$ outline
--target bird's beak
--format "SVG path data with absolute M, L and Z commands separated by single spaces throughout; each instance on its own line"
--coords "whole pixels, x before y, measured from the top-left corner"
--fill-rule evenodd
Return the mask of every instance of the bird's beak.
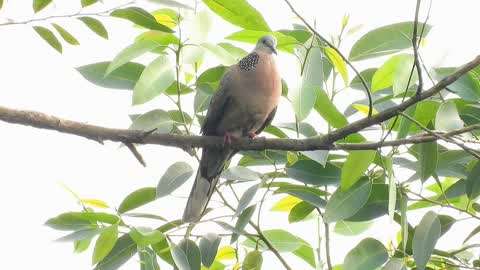
M 274 54 L 275 53 L 277 56 L 278 54 L 277 50 L 273 47 L 271 47 L 271 48 Z

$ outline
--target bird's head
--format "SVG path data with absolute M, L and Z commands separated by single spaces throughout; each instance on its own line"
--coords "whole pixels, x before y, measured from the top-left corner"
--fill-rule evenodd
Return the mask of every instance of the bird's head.
M 259 50 L 270 54 L 273 53 L 277 54 L 276 45 L 277 47 L 277 42 L 276 38 L 270 35 L 266 35 L 266 36 L 261 37 L 258 41 L 256 45 L 255 50 Z

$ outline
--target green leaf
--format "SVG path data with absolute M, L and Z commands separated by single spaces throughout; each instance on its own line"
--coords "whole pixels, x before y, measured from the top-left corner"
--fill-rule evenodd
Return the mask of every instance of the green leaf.
M 94 4 L 100 0 L 81 0 L 81 5 L 82 7 L 86 7 Z
M 302 200 L 294 196 L 288 195 L 280 200 L 276 203 L 274 205 L 270 210 L 272 211 L 281 212 L 289 212 L 295 205 L 299 204 Z
M 334 229 L 335 233 L 346 236 L 353 236 L 358 235 L 364 232 L 370 228 L 373 223 L 369 221 L 365 222 L 354 222 L 339 220 L 335 225 Z
M 316 267 L 315 255 L 313 249 L 309 244 L 302 240 L 303 245 L 301 247 L 294 251 L 292 253 L 306 262 L 314 268 Z
M 34 0 L 33 3 L 33 9 L 35 13 L 36 13 L 43 9 L 47 6 L 53 1 L 51 0 Z
M 121 51 L 112 61 L 109 65 L 104 75 L 107 76 L 113 71 L 132 60 L 162 45 L 154 41 L 145 39 L 143 39 L 134 43 Z
M 181 270 L 197 270 L 201 268 L 201 258 L 200 251 L 198 247 L 194 241 L 187 239 L 183 239 L 177 247 L 172 244 L 172 255 L 177 266 Z
M 172 122 L 169 113 L 162 110 L 158 109 L 146 113 L 139 116 L 133 121 L 129 128 L 131 130 L 138 130 L 151 131 L 155 129 L 155 133 L 169 133 L 172 129 Z
M 240 235 L 236 232 L 243 232 L 244 229 L 249 222 L 255 211 L 256 205 L 253 205 L 248 207 L 239 215 L 234 228 L 235 229 L 231 237 L 230 243 L 233 243 L 237 241 L 239 236 Z
M 349 81 L 348 72 L 346 63 L 342 58 L 333 48 L 329 47 L 325 48 L 325 53 L 337 71 L 341 76 L 344 81 L 345 85 L 348 85 Z
M 427 180 L 435 171 L 437 167 L 438 159 L 438 146 L 436 142 L 432 141 L 427 143 L 422 143 L 418 145 L 419 149 L 419 154 L 418 159 L 420 163 L 420 176 L 422 181 Z
M 316 100 L 317 92 L 317 88 L 313 87 L 307 87 L 306 86 L 296 89 L 296 91 L 292 91 L 291 102 L 294 110 L 297 117 L 298 121 L 302 121 L 307 117 L 314 106 Z
M 113 225 L 103 230 L 96 242 L 93 253 L 92 260 L 92 264 L 95 264 L 99 262 L 107 256 L 113 248 L 118 238 L 118 227 L 117 225 Z
M 146 187 L 137 190 L 129 194 L 121 203 L 117 211 L 121 214 L 137 208 L 148 203 L 153 201 L 156 197 L 156 188 L 150 187 Z
M 77 253 L 81 253 L 88 249 L 92 240 L 93 239 L 84 239 L 82 240 L 76 240 L 74 243 L 74 252 Z
M 463 99 L 469 101 L 477 102 L 480 98 L 480 82 L 474 72 L 471 71 L 466 74 L 462 76 L 454 82 L 448 86 L 448 88 Z M 434 77 L 438 80 L 440 80 L 447 76 L 448 76 L 455 72 L 457 68 L 443 67 L 434 69 Z
M 390 58 L 377 70 L 373 76 L 372 81 L 372 87 L 371 89 L 373 92 L 391 87 L 393 87 L 393 94 L 398 95 L 403 94 L 407 87 L 407 83 L 411 87 L 418 80 L 418 76 L 416 72 L 413 73 L 411 81 L 408 83 L 409 78 L 412 67 L 414 60 L 413 56 L 408 54 L 399 54 L 401 55 L 396 55 Z
M 164 234 L 158 230 L 153 230 L 149 228 L 142 227 L 139 227 L 135 228 L 131 228 L 130 232 L 129 233 L 130 237 L 134 240 L 137 245 L 141 247 L 145 247 L 151 245 L 153 245 L 161 241 L 165 238 Z
M 252 201 L 260 186 L 260 184 L 255 184 L 247 189 L 240 198 L 237 209 L 236 208 L 235 216 L 239 216 L 249 205 L 251 201 Z
M 210 267 L 214 261 L 216 256 L 221 239 L 217 234 L 212 233 L 208 233 L 205 235 L 200 239 L 199 246 L 201 254 L 201 260 L 204 266 L 206 267 Z
M 373 183 L 371 192 L 367 201 L 364 205 L 356 214 L 346 220 L 358 222 L 363 221 L 368 221 L 382 216 L 388 214 L 389 192 L 389 186 L 385 184 L 381 183 Z
M 275 194 L 282 193 L 286 193 L 301 199 L 304 201 L 309 203 L 316 207 L 323 208 L 327 202 L 321 197 L 328 194 L 322 190 L 318 189 L 319 188 L 305 186 L 288 184 L 289 185 L 282 186 L 274 192 Z
M 325 217 L 326 221 L 330 223 L 348 218 L 352 216 L 356 213 L 365 205 L 368 200 L 370 193 L 372 189 L 372 182 L 367 178 L 363 178 L 365 179 L 359 181 L 346 191 L 342 191 L 340 187 L 333 194 L 327 203 L 325 210 Z
M 238 60 L 248 55 L 248 52 L 241 48 L 233 45 L 229 43 L 222 42 L 217 45 L 228 51 L 236 60 Z M 278 48 L 278 43 L 277 45 Z M 278 40 L 276 41 L 278 42 Z
M 3 7 L 4 1 L 2 0 L 0 0 L 0 9 Z
M 252 44 L 256 44 L 260 38 L 266 35 L 273 35 L 277 40 L 277 49 L 283 51 L 290 52 L 288 53 L 293 53 L 295 47 L 300 43 L 294 38 L 286 35 L 280 32 L 259 31 L 251 30 L 242 30 L 229 35 L 225 39 L 237 41 Z
M 116 242 L 114 246 L 106 257 L 97 264 L 94 270 L 114 270 L 120 267 L 136 254 L 137 250 L 137 246 L 135 242 L 131 238 L 127 233 L 119 238 Z
M 352 61 L 362 60 L 389 54 L 393 54 L 412 46 L 411 38 L 413 30 L 413 22 L 402 22 L 400 23 L 392 24 L 375 29 L 367 33 L 358 40 L 353 46 L 350 53 L 349 58 Z M 423 34 L 424 38 L 429 32 L 432 26 L 421 23 L 418 23 L 418 28 L 420 29 L 424 28 Z M 418 31 L 419 36 L 422 31 Z
M 55 240 L 56 241 L 61 242 L 76 241 L 93 238 L 97 234 L 101 233 L 101 229 L 95 228 L 91 229 L 85 229 L 79 230 L 64 236 L 60 238 Z
M 59 52 L 62 53 L 62 46 L 60 42 L 58 40 L 53 33 L 53 32 L 46 28 L 41 26 L 33 26 L 33 28 L 37 33 L 43 39 L 52 47 Z
M 235 64 L 236 64 L 237 61 L 228 51 L 221 47 L 215 44 L 205 42 L 205 43 L 200 44 L 201 47 L 205 49 L 218 59 L 222 65 L 229 66 Z
M 257 250 L 255 250 L 248 253 L 245 258 L 242 265 L 242 270 L 260 270 L 262 266 L 263 260 L 262 253 Z
M 376 68 L 369 68 L 360 72 L 360 74 L 365 81 L 369 89 L 371 89 L 372 80 L 374 75 L 378 69 Z M 361 80 L 359 75 L 356 75 L 349 84 L 350 88 L 361 90 L 365 91 L 366 90 Z
M 343 265 L 344 269 L 353 270 L 358 270 L 375 269 L 379 267 L 385 263 L 388 258 L 388 254 L 386 249 L 382 243 L 375 239 L 371 238 L 364 239 L 347 254 L 344 260 L 344 264 Z
M 233 166 L 224 171 L 221 176 L 226 179 L 230 180 L 251 181 L 257 181 L 261 180 L 261 176 L 259 173 L 252 170 L 248 168 L 241 166 Z
M 237 26 L 250 30 L 267 31 L 271 31 L 268 25 L 260 13 L 245 0 L 232 1 L 228 0 L 203 0 L 204 3 L 214 12 L 225 20 Z
M 139 251 L 140 263 L 141 267 L 139 268 L 142 270 L 160 270 L 160 267 L 157 261 L 156 255 L 154 251 L 152 249 L 148 248 L 144 248 L 144 249 Z
M 179 187 L 187 181 L 193 174 L 193 170 L 189 164 L 185 162 L 176 162 L 169 167 L 160 180 L 157 186 L 156 194 L 158 198 L 168 195 Z
M 321 115 L 323 119 L 329 123 L 332 127 L 337 128 L 345 127 L 348 123 L 347 119 L 336 107 L 331 101 L 326 92 L 322 90 L 317 92 L 317 98 L 314 107 L 317 112 Z
M 152 30 L 156 30 L 168 33 L 174 32 L 170 28 L 157 22 L 154 16 L 147 11 L 141 8 L 137 7 L 126 7 L 128 8 L 114 10 L 110 15 L 116 17 L 128 20 L 138 25 Z
M 354 151 L 349 154 L 342 168 L 340 186 L 343 191 L 345 191 L 355 184 L 368 168 L 373 161 L 376 155 L 376 151 L 370 150 L 361 150 L 359 151 Z
M 98 222 L 112 224 L 119 223 L 119 217 L 111 214 L 98 212 L 68 212 L 59 215 L 56 217 L 50 219 L 44 224 L 50 227 L 59 230 L 73 230 L 88 229 L 94 227 L 96 227 L 95 223 Z
M 434 249 L 435 245 L 441 234 L 441 225 L 439 220 L 434 212 L 430 211 L 425 215 L 415 229 L 415 232 L 413 238 L 413 256 L 416 263 L 417 269 L 424 270 L 427 264 Z
M 476 227 L 475 227 L 464 240 L 463 243 L 463 244 L 465 243 L 474 236 L 479 233 L 480 233 L 480 225 Z
M 404 262 L 402 258 L 391 258 L 385 265 L 382 269 L 383 270 L 407 270 L 405 266 Z
M 164 92 L 175 80 L 175 75 L 167 56 L 161 55 L 153 61 L 145 68 L 136 84 L 134 88 L 133 97 L 133 105 L 142 104 L 154 98 Z
M 107 68 L 110 64 L 110 62 L 100 62 L 79 67 L 77 69 L 83 77 L 92 83 L 102 87 L 108 88 L 121 89 L 133 89 L 140 76 L 145 68 L 146 67 L 142 65 L 137 63 L 130 62 L 125 64 L 111 73 L 107 76 L 105 76 L 105 72 Z
M 151 2 L 158 3 L 163 5 L 168 6 L 179 8 L 187 9 L 190 10 L 194 10 L 193 8 L 180 2 L 172 0 L 148 0 Z
M 52 25 L 57 31 L 63 39 L 67 42 L 72 45 L 79 45 L 79 43 L 77 39 L 61 26 L 55 23 L 52 23 Z
M 471 170 L 467 177 L 466 182 L 466 191 L 467 195 L 470 200 L 475 200 L 480 194 L 480 162 L 477 161 L 474 166 Z
M 267 230 L 263 232 L 264 235 L 279 252 L 292 252 L 296 250 L 302 246 L 303 244 L 301 240 L 297 237 L 287 231 L 279 229 L 273 229 L 271 230 Z
M 108 33 L 104 25 L 98 20 L 94 18 L 90 17 L 79 17 L 78 19 L 84 23 L 88 28 L 101 37 L 105 39 L 108 39 Z
M 328 185 L 335 184 L 339 182 L 341 172 L 339 168 L 329 163 L 324 167 L 318 163 L 312 160 L 300 160 L 291 166 L 286 168 L 286 172 L 288 176 L 294 179 L 306 184 L 319 185 Z
M 166 262 L 171 265 L 174 265 L 174 261 L 172 255 L 171 256 L 171 251 L 167 238 L 164 238 L 164 239 L 157 243 L 151 246 L 158 256 L 160 257 Z
M 294 206 L 289 213 L 288 218 L 289 223 L 293 223 L 298 222 L 303 220 L 307 217 L 315 210 L 315 206 L 311 204 L 306 201 L 302 201 Z
M 453 130 L 463 128 L 464 124 L 459 115 L 455 103 L 452 101 L 447 101 L 441 104 L 437 112 L 435 119 L 435 128 L 436 130 L 448 132 Z

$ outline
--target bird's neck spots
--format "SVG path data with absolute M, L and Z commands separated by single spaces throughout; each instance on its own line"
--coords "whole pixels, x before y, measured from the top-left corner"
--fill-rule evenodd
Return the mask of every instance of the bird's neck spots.
M 250 71 L 255 70 L 257 64 L 258 64 L 260 57 L 258 53 L 254 52 L 251 53 L 239 61 L 239 66 L 242 71 Z

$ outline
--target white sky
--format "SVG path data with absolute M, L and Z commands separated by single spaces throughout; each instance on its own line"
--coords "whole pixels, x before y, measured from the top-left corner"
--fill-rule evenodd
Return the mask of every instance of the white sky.
M 0 269 L 90 269 L 91 250 L 80 255 L 73 254 L 71 244 L 52 242 L 63 234 L 41 225 L 48 219 L 60 213 L 79 209 L 73 197 L 60 187 L 63 182 L 83 197 L 102 199 L 116 207 L 128 193 L 138 188 L 155 185 L 167 167 L 175 161 L 186 160 L 197 166 L 191 158 L 178 149 L 150 146 L 139 148 L 148 164 L 147 168 L 141 167 L 129 152 L 115 143 L 98 144 L 78 137 L 0 122 L 1 145 L 0 180 L 3 184 L 0 193 L 2 244 L 0 248 Z M 111 37 L 108 42 L 93 34 L 80 23 L 71 19 L 54 20 L 63 25 L 79 39 L 81 47 L 64 46 L 64 54 L 60 55 L 39 38 L 28 25 L 8 26 L 0 27 L 0 105 L 15 108 L 36 110 L 70 119 L 101 125 L 120 128 L 129 126 L 128 113 L 139 110 L 130 108 L 130 93 L 100 88 L 83 79 L 72 67 L 111 59 L 124 47 L 130 44 L 138 31 L 130 23 L 104 18 Z M 472 59 L 478 52 L 478 25 L 472 22 L 477 19 L 480 2 L 475 0 L 433 1 L 430 23 L 434 26 L 422 51 L 428 65 L 458 65 Z M 345 40 L 343 52 L 363 33 L 378 26 L 413 19 L 415 0 L 402 1 L 384 0 L 349 1 L 345 0 L 325 1 L 292 0 L 293 4 L 312 22 L 315 17 L 319 31 L 327 36 L 337 32 L 343 15 L 350 14 L 350 25 L 365 25 L 359 33 Z M 78 11 L 79 1 L 61 1 L 37 15 L 31 13 L 31 1 L 8 1 L 0 13 L 0 23 L 9 18 L 20 20 L 56 14 L 68 14 Z M 281 0 L 257 0 L 252 2 L 263 14 L 273 29 L 288 28 L 293 18 Z M 272 213 L 270 218 L 262 223 L 263 228 L 284 228 L 314 243 L 315 222 L 288 225 L 285 214 Z M 179 218 L 186 199 L 170 197 L 155 202 L 145 208 L 168 217 Z M 332 243 L 334 261 L 340 264 L 342 258 L 361 238 L 349 238 L 334 236 Z M 440 242 L 444 249 L 459 245 L 474 223 L 452 229 Z M 293 81 L 296 76 L 292 58 L 282 54 L 278 59 L 283 76 Z M 237 29 L 216 18 L 212 40 L 218 41 Z M 385 229 L 386 221 L 369 230 L 369 234 L 384 241 L 394 236 L 392 231 Z M 283 103 L 278 121 L 292 121 L 290 108 Z M 277 260 L 268 254 L 264 269 L 279 269 Z M 188 195 L 193 179 L 174 193 L 180 197 Z M 306 268 L 305 264 L 291 255 L 284 255 L 298 269 Z M 138 263 L 132 259 L 123 269 L 138 269 Z M 152 104 L 161 108 L 169 106 L 161 100 Z M 121 1 L 105 0 L 107 4 L 114 5 Z

